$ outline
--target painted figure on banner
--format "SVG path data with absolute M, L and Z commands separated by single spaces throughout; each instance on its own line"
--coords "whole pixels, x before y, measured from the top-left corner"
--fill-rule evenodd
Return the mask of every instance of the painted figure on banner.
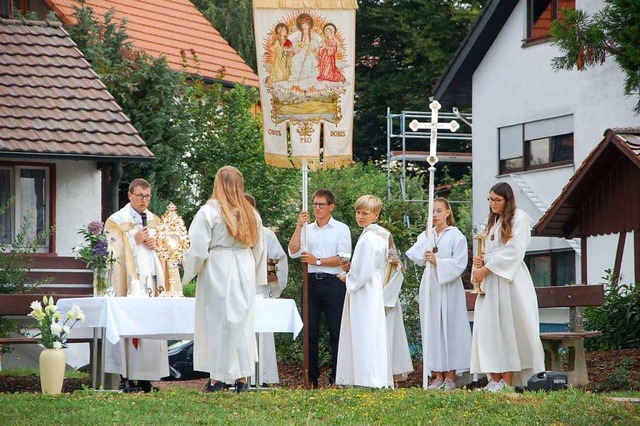
M 291 65 L 292 43 L 288 38 L 289 32 L 289 27 L 283 23 L 278 23 L 275 28 L 275 39 L 271 45 L 270 50 L 273 55 L 273 60 L 270 73 L 267 82 L 270 83 L 289 80 L 291 73 Z
M 339 43 L 335 36 L 337 30 L 334 24 L 328 23 L 323 28 L 324 39 L 318 51 L 318 64 L 319 70 L 318 81 L 343 82 L 345 78 L 341 70 L 336 66 L 336 56 L 340 49 Z
M 318 67 L 317 54 L 320 42 L 316 33 L 312 31 L 314 22 L 313 18 L 308 13 L 304 13 L 299 15 L 296 21 L 296 27 L 300 31 L 292 35 L 293 43 L 293 56 L 291 60 L 291 75 L 290 79 L 294 89 L 306 90 L 315 85 L 318 74 Z

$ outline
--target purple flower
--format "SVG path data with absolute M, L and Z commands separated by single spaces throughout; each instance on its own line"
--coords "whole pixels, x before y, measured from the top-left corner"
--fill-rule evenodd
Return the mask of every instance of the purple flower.
M 94 235 L 98 235 L 102 233 L 104 226 L 103 222 L 97 221 L 93 221 L 88 224 L 87 228 L 88 232 Z
M 108 253 L 108 244 L 105 240 L 100 240 L 95 243 L 95 245 L 93 249 L 93 254 L 99 256 L 106 256 Z

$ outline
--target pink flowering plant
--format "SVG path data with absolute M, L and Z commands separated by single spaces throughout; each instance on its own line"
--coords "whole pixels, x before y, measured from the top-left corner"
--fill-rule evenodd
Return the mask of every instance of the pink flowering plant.
M 73 327 L 78 321 L 83 322 L 85 319 L 85 315 L 77 305 L 73 305 L 63 318 L 62 314 L 58 310 L 54 303 L 53 297 L 44 296 L 42 303 L 39 301 L 33 301 L 30 306 L 31 311 L 28 315 L 32 317 L 36 320 L 39 331 L 34 337 L 40 337 L 39 342 L 42 347 L 46 349 L 61 349 L 67 347 L 67 337 Z

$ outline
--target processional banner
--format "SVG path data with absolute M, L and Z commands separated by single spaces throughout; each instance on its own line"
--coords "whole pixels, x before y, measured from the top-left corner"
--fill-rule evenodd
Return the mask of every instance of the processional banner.
M 355 63 L 355 20 L 356 0 L 253 0 L 253 8 L 261 102 L 264 127 L 265 160 L 267 164 L 280 167 L 299 167 L 306 160 L 311 169 L 320 167 L 333 168 L 349 164 L 352 158 L 352 145 Z

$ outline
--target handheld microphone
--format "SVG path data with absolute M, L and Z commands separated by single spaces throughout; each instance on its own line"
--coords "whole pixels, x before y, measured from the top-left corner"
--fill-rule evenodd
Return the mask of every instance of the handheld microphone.
M 147 216 L 145 212 L 142 212 L 141 214 L 142 226 L 145 227 L 147 226 Z

